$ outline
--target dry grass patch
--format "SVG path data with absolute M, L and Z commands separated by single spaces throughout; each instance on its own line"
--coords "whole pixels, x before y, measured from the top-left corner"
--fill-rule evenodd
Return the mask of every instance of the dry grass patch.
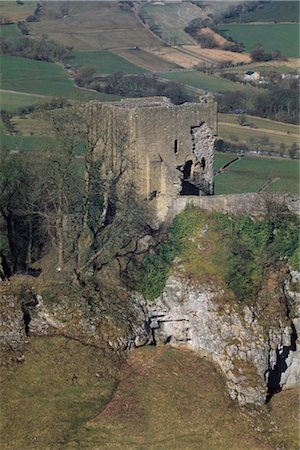
M 225 388 L 224 380 L 209 361 L 188 350 L 171 348 L 167 346 L 158 348 L 150 347 L 134 350 L 121 370 L 121 379 L 114 398 L 97 418 L 91 421 L 67 448 L 120 449 L 142 449 L 169 450 L 173 449 L 234 450 L 247 449 L 252 450 L 271 449 L 263 435 L 255 430 L 249 419 L 247 409 L 243 410 L 229 398 Z
M 66 14 L 63 16 L 61 12 L 62 5 L 58 2 L 47 2 L 44 9 L 45 15 L 42 21 L 30 24 L 30 28 L 35 34 L 40 36 L 46 33 L 50 39 L 54 40 L 66 46 L 71 46 L 78 51 L 91 50 L 112 49 L 137 46 L 144 47 L 155 45 L 161 46 L 160 41 L 147 30 L 138 20 L 129 6 L 117 2 L 93 1 L 69 1 L 64 6 Z
M 150 52 L 162 58 L 183 68 L 190 69 L 197 65 L 201 62 L 201 58 L 199 56 L 186 53 L 182 52 L 178 49 L 169 47 L 165 47 L 161 48 L 149 48 Z
M 150 49 L 143 49 L 137 48 L 125 49 L 120 49 L 114 50 L 114 53 L 118 55 L 132 63 L 147 70 L 152 71 L 159 71 L 171 69 L 178 69 L 179 66 L 174 62 L 165 60 L 164 58 L 154 54 Z
M 251 59 L 250 59 L 249 55 L 241 53 L 228 51 L 217 49 L 211 49 L 201 48 L 200 46 L 192 45 L 184 45 L 183 48 L 193 53 L 199 57 L 208 58 L 215 62 L 215 63 L 219 63 L 225 61 L 231 61 L 235 64 L 244 63 L 250 63 Z
M 30 338 L 25 355 L 25 362 L 1 370 L 1 449 L 13 450 L 50 449 L 62 448 L 72 434 L 87 420 L 97 414 L 112 395 L 115 385 L 115 379 L 116 369 L 110 359 L 99 349 L 84 345 L 77 341 L 59 337 L 51 338 Z

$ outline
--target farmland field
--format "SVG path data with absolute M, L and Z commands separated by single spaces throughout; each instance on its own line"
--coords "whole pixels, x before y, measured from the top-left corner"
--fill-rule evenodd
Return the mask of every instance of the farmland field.
M 71 79 L 67 75 L 63 68 L 57 64 L 4 55 L 1 56 L 2 66 L 2 89 L 39 94 L 46 96 L 63 96 L 77 100 L 85 101 L 93 99 L 113 100 L 119 98 L 116 96 L 111 96 L 77 88 Z
M 17 25 L 15 24 L 2 24 L 4 25 L 0 25 L 0 37 L 6 40 L 12 41 L 13 42 L 18 40 L 22 35 L 17 27 Z
M 219 114 L 218 119 L 218 137 L 227 141 L 246 144 L 251 149 L 263 150 L 282 152 L 280 145 L 284 145 L 286 152 L 291 145 L 298 142 L 299 138 L 299 126 L 295 125 L 287 124 L 266 119 L 259 118 L 254 116 L 246 116 L 246 122 L 253 127 L 239 125 L 237 120 L 238 116 L 234 114 Z
M 225 165 L 234 159 L 238 156 L 236 153 L 223 153 L 215 152 L 214 157 L 214 170 L 216 171 L 220 169 Z
M 184 32 L 184 29 L 189 22 L 199 16 L 201 11 L 197 6 L 189 2 L 177 2 L 179 3 L 162 4 L 150 3 L 143 6 L 139 9 L 139 14 L 147 24 L 167 42 L 175 44 L 191 44 L 193 41 L 188 34 Z
M 116 72 L 133 73 L 141 73 L 146 71 L 138 66 L 131 63 L 125 59 L 111 52 L 103 50 L 99 51 L 73 52 L 72 57 L 69 62 L 73 67 L 73 65 L 80 66 L 91 65 L 95 68 L 97 73 L 108 74 Z
M 33 13 L 36 6 L 36 2 L 28 0 L 23 0 L 23 4 L 18 4 L 13 1 L 0 1 L 0 15 L 6 19 L 10 22 L 21 20 L 24 20 L 28 16 Z
M 4 90 L 0 90 L 0 98 L 1 108 L 9 111 L 13 111 L 19 108 L 35 104 L 43 100 L 43 96 L 26 94 L 27 93 L 15 92 L 17 93 L 12 92 L 8 92 Z
M 155 54 L 148 51 L 143 50 L 138 47 L 134 48 L 124 49 L 115 49 L 114 53 L 120 56 L 130 62 L 148 71 L 160 71 L 172 69 L 177 69 L 180 67 L 176 63 L 172 61 L 168 61 Z
M 249 86 L 223 78 L 215 76 L 211 76 L 206 74 L 195 71 L 191 71 L 189 72 L 177 72 L 165 73 L 161 75 L 167 79 L 183 83 L 197 88 L 206 90 L 214 92 L 220 92 L 240 90 L 247 94 L 256 93 L 260 91 L 256 88 Z
M 229 167 L 227 171 L 215 177 L 215 194 L 225 194 L 238 193 L 255 192 L 267 182 L 275 178 L 277 179 L 265 190 L 275 192 L 285 191 L 293 193 L 299 193 L 299 161 L 283 160 L 271 158 L 255 157 L 244 157 L 236 163 Z M 215 158 L 217 163 L 220 154 L 217 153 Z
M 299 3 L 296 1 L 272 1 L 270 2 L 266 2 L 254 11 L 246 13 L 241 15 L 241 22 L 275 22 L 273 21 L 282 22 L 296 22 L 299 18 Z
M 254 48 L 256 44 L 261 43 L 265 51 L 270 52 L 276 50 L 280 50 L 283 55 L 289 57 L 299 57 L 299 24 L 287 24 L 221 24 L 218 26 L 219 30 L 225 33 L 226 37 L 230 37 L 236 41 L 241 42 L 245 47 L 248 52 Z
M 46 33 L 50 39 L 54 40 L 66 46 L 71 46 L 77 51 L 87 51 L 108 49 L 133 47 L 137 45 L 140 47 L 161 46 L 161 42 L 144 27 L 135 16 L 131 9 L 126 3 L 98 1 L 76 2 L 66 2 L 70 5 L 68 8 L 67 16 L 63 17 L 60 11 L 61 6 L 59 2 L 47 2 L 47 7 L 46 16 L 39 22 L 30 23 L 30 28 L 38 37 Z

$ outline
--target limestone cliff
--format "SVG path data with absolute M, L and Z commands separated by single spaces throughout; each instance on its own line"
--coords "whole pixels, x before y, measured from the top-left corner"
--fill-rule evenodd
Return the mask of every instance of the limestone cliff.
M 241 404 L 250 403 L 264 403 L 269 395 L 283 387 L 289 387 L 299 383 L 299 347 L 296 342 L 299 320 L 299 296 L 290 289 L 292 281 L 286 284 L 285 292 L 278 287 L 271 292 L 269 283 L 265 283 L 265 292 L 260 293 L 262 300 L 255 306 L 240 305 L 232 301 L 224 301 L 226 293 L 216 285 L 196 282 L 188 278 L 179 264 L 176 271 L 169 277 L 162 295 L 149 304 L 141 295 L 122 292 L 128 300 L 111 302 L 109 294 L 106 302 L 99 293 L 91 300 L 84 291 L 66 289 L 59 285 L 50 288 L 34 287 L 26 279 L 21 286 L 19 282 L 1 286 L 0 297 L 2 306 L 0 342 L 2 350 L 12 350 L 13 360 L 22 361 L 27 335 L 61 335 L 112 351 L 119 355 L 130 348 L 150 344 L 165 344 L 186 345 L 213 361 L 225 375 L 230 396 Z M 286 316 L 286 302 L 289 296 L 295 312 L 293 322 Z
M 209 358 L 216 363 L 226 376 L 228 389 L 231 397 L 238 400 L 240 404 L 251 403 L 264 403 L 269 395 L 280 388 L 279 382 L 281 377 L 281 385 L 286 383 L 293 384 L 300 380 L 295 380 L 295 372 L 296 360 L 292 357 L 294 342 L 292 322 L 284 315 L 277 315 L 276 320 L 264 316 L 267 312 L 259 311 L 259 307 L 253 307 L 245 306 L 241 308 L 231 302 L 226 303 L 220 302 L 224 293 L 213 286 L 193 283 L 181 274 L 177 273 L 169 277 L 163 294 L 149 305 L 149 312 L 154 339 L 157 344 L 173 343 L 178 345 L 185 344 Z M 290 361 L 290 366 L 286 374 L 281 372 L 284 365 L 280 364 L 288 357 Z M 274 303 L 274 296 L 280 301 L 281 291 L 268 293 Z

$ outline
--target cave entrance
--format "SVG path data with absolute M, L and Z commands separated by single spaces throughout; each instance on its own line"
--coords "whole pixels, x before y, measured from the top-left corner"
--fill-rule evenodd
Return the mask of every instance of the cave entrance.
M 191 181 L 193 174 L 193 167 L 194 165 L 192 160 L 187 160 L 182 170 L 183 175 L 181 183 L 182 183 L 182 188 L 180 194 L 181 195 L 199 195 L 199 188 L 194 184 Z

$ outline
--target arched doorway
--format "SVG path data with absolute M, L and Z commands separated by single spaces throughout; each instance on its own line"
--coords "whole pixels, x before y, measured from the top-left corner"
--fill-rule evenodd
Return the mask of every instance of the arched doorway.
M 183 168 L 183 179 L 186 180 L 190 178 L 191 178 L 192 174 L 193 162 L 192 160 L 187 160 Z

